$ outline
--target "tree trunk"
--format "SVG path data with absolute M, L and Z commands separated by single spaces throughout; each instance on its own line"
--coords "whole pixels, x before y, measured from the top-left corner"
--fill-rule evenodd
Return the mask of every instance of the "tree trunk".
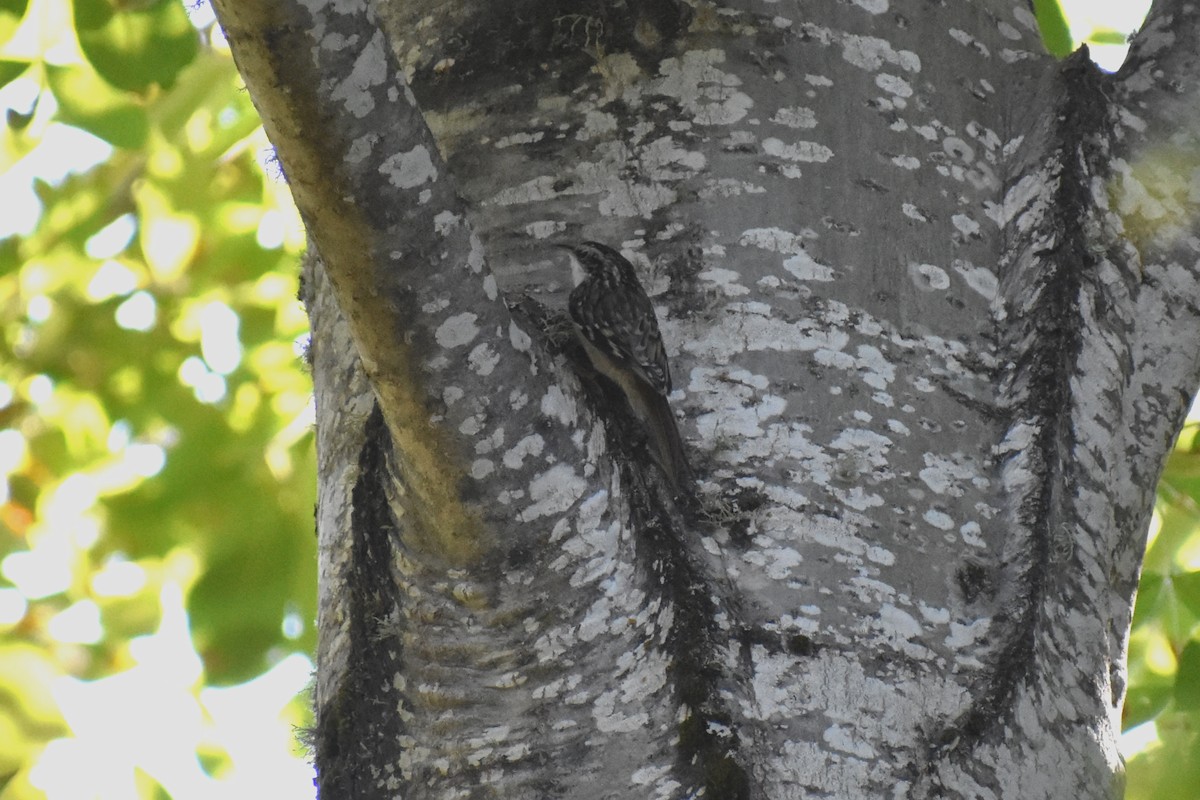
M 1119 798 L 1118 735 L 1131 607 L 1156 478 L 1200 373 L 1196 5 L 1157 2 L 1120 74 L 1102 75 L 1082 52 L 1061 63 L 1043 53 L 1032 13 L 1020 2 L 928 3 L 915 0 L 508 2 L 216 2 L 220 18 L 314 244 L 304 272 L 318 413 L 320 588 L 316 760 L 322 797 Z M 632 260 L 658 309 L 694 482 L 677 494 L 659 470 L 636 418 L 592 368 L 564 322 L 567 264 L 553 243 L 607 242 Z

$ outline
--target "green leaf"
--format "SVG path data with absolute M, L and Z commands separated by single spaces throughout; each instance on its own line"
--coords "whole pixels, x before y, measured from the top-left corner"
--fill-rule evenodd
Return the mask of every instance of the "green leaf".
M 77 34 L 94 31 L 103 27 L 114 17 L 114 10 L 112 4 L 106 0 L 75 0 L 73 5 L 74 19 Z
M 0 0 L 0 43 L 4 43 L 9 41 L 18 27 L 28 8 L 28 0 Z
M 1035 14 L 1046 50 L 1057 57 L 1062 58 L 1070 54 L 1074 48 L 1068 25 L 1058 0 L 1034 0 Z
M 0 0 L 0 44 L 6 43 L 12 38 L 25 14 L 28 4 L 27 0 Z M 25 71 L 29 65 L 29 61 L 21 60 L 0 59 L 0 87 L 5 86 Z M 19 127 L 12 124 L 13 111 L 9 110 L 10 127 Z
M 1156 718 L 1166 707 L 1171 698 L 1172 690 L 1170 685 L 1159 683 L 1144 683 L 1136 685 L 1131 685 L 1123 705 L 1122 729 L 1127 730 Z
M 17 60 L 0 60 L 0 87 L 3 87 L 19 76 L 24 73 L 29 66 L 29 62 Z
M 1198 796 L 1197 789 L 1200 781 L 1200 714 L 1176 712 L 1164 715 L 1155 721 L 1159 743 L 1133 756 L 1126 765 L 1127 785 L 1124 800 L 1163 800 L 1167 798 L 1193 798 Z
M 1200 710 L 1200 641 L 1190 641 L 1179 657 L 1179 661 L 1174 690 L 1174 699 L 1179 710 L 1190 711 Z
M 75 0 L 75 22 L 81 48 L 98 73 L 113 86 L 131 91 L 142 91 L 155 84 L 170 88 L 180 71 L 195 58 L 198 48 L 198 36 L 180 3 L 175 0 L 158 0 L 143 8 L 114 13 L 106 0 Z
M 1163 601 L 1164 577 L 1156 573 L 1144 571 L 1140 580 L 1137 592 L 1132 623 L 1134 628 L 1157 619 L 1161 614 L 1161 605 Z
M 1105 45 L 1124 45 L 1128 43 L 1129 34 L 1123 32 L 1111 29 L 1103 29 L 1099 28 L 1092 31 L 1086 40 L 1090 43 Z
M 149 129 L 146 113 L 140 105 L 130 101 L 125 94 L 115 90 L 86 66 L 58 67 L 46 65 L 47 81 L 60 105 L 58 116 L 62 121 L 80 128 L 119 147 L 136 150 L 145 144 Z
M 1200 572 L 1187 572 L 1172 576 L 1171 579 L 1176 595 L 1192 614 L 1200 619 Z

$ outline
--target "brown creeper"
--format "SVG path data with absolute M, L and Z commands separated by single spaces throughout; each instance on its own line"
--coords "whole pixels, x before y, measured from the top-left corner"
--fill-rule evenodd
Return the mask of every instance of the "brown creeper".
M 569 252 L 576 286 L 569 296 L 568 309 L 577 333 L 595 368 L 621 389 L 635 414 L 647 428 L 654 456 L 674 486 L 681 489 L 690 474 L 674 415 L 666 398 L 672 389 L 669 366 L 652 304 L 641 285 L 632 264 L 617 251 L 605 245 L 590 241 L 572 246 L 560 246 Z

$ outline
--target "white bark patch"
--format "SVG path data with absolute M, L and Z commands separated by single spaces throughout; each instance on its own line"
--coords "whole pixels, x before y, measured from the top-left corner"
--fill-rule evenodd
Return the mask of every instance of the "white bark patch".
M 523 353 L 528 352 L 532 344 L 532 340 L 529 334 L 522 329 L 514 322 L 510 322 L 509 329 L 509 341 L 514 350 Z M 533 371 L 536 372 L 536 366 L 532 366 Z
M 848 428 L 841 431 L 830 444 L 832 448 L 851 455 L 857 463 L 860 473 L 870 469 L 883 469 L 887 467 L 886 455 L 893 443 L 889 438 L 874 431 L 862 428 Z
M 791 128 L 800 129 L 812 129 L 818 124 L 814 113 L 810 108 L 798 107 L 786 107 L 778 109 L 769 121 Z
M 865 555 L 869 561 L 884 566 L 893 566 L 896 559 L 895 554 L 885 548 L 877 546 L 868 547 Z
M 493 453 L 505 444 L 505 428 L 501 426 L 495 429 L 487 436 L 477 440 L 474 447 L 476 454 L 481 455 Z M 480 414 L 467 419 L 473 420 L 469 431 L 465 419 L 459 429 L 465 434 L 472 435 L 482 429 L 484 415 Z
M 825 730 L 822 738 L 829 746 L 837 750 L 857 756 L 864 759 L 870 759 L 876 756 L 875 750 L 866 742 L 859 738 L 855 737 L 851 730 L 835 724 Z
M 738 242 L 743 246 L 752 246 L 771 251 L 789 254 L 797 254 L 804 251 L 804 239 L 817 239 L 816 233 L 808 229 L 798 234 L 776 228 L 753 228 L 743 231 Z
M 1138 116 L 1133 113 L 1127 108 L 1122 106 L 1118 110 L 1118 115 L 1122 124 L 1140 133 L 1144 133 L 1148 126 L 1144 118 Z M 1142 87 L 1142 92 L 1150 87 L 1146 87 Z
M 912 170 L 918 169 L 921 165 L 920 160 L 913 156 L 894 156 L 891 160 L 894 165 L 903 169 Z M 906 203 L 905 206 L 912 209 L 911 205 Z M 922 217 L 921 221 L 925 221 Z
M 383 162 L 379 168 L 379 172 L 387 177 L 391 184 L 401 189 L 409 189 L 437 180 L 437 173 L 430 154 L 424 146 L 418 146 L 409 151 L 391 156 Z
M 961 653 L 976 651 L 976 644 L 985 640 L 990 630 L 990 618 L 982 618 L 966 623 L 952 621 L 949 625 L 949 633 L 943 640 L 948 649 Z M 977 667 L 980 663 L 974 658 L 965 658 L 959 654 L 958 661 Z
M 741 406 L 722 409 L 702 415 L 696 419 L 697 428 L 706 438 L 717 437 L 737 437 L 745 439 L 756 438 L 764 435 L 760 423 L 767 419 L 781 415 L 786 408 L 786 400 L 777 396 L 765 395 L 760 402 L 751 406 Z M 741 441 L 739 445 L 757 452 L 759 448 Z
M 666 59 L 660 65 L 660 77 L 654 88 L 660 93 L 674 98 L 696 123 L 707 125 L 729 125 L 742 119 L 753 105 L 752 99 L 738 88 L 741 84 L 741 78 L 717 68 L 716 64 L 724 63 L 726 56 L 722 49 L 686 52 L 682 57 Z
M 551 176 L 540 176 L 515 186 L 506 188 L 498 192 L 485 202 L 489 204 L 503 206 L 539 202 L 543 202 L 558 196 L 558 192 L 554 188 L 555 178 Z
M 826 282 L 833 281 L 835 276 L 833 269 L 829 266 L 819 263 L 805 252 L 801 252 L 784 260 L 783 267 L 798 280 Z
M 500 360 L 500 356 L 494 348 L 488 343 L 481 343 L 471 350 L 468 356 L 467 362 L 472 371 L 481 376 L 488 376 L 493 372 Z
M 964 483 L 969 483 L 978 488 L 985 488 L 989 482 L 986 478 L 979 475 L 974 467 L 963 462 L 964 457 L 959 453 L 955 459 L 939 454 L 928 452 L 923 456 L 926 467 L 919 472 L 919 477 L 931 491 L 937 494 L 952 497 L 960 497 L 964 495 Z
M 1024 212 L 1019 228 L 1023 233 L 1032 225 L 1045 219 L 1046 207 L 1044 192 L 1047 176 L 1040 170 L 1032 174 L 1027 174 L 1008 190 L 1001 204 L 985 203 L 986 214 L 1000 228 L 1006 227 L 1018 213 Z
M 887 40 L 868 36 L 846 35 L 843 40 L 842 58 L 849 63 L 867 71 L 876 71 L 886 63 L 898 66 L 904 71 L 916 73 L 920 71 L 920 58 L 911 51 L 896 51 Z
M 470 473 L 471 477 L 477 480 L 485 479 L 495 471 L 495 463 L 489 459 L 477 459 L 472 462 L 470 469 Z
M 961 526 L 959 530 L 962 540 L 968 545 L 981 548 L 986 547 L 986 542 L 981 535 L 982 530 L 978 522 L 970 521 Z
M 804 439 L 799 431 L 791 432 L 788 426 L 769 426 L 765 432 L 762 423 L 785 412 L 788 403 L 785 399 L 765 392 L 769 385 L 766 377 L 738 369 L 728 371 L 697 368 L 691 372 L 688 392 L 704 397 L 703 405 L 714 410 L 696 417 L 697 429 L 705 439 L 717 440 L 737 449 L 720 451 L 719 458 L 726 463 L 740 463 L 753 458 L 763 458 L 771 453 L 788 454 L 797 458 L 802 443 L 791 441 L 792 435 Z M 810 452 L 820 452 L 810 444 Z
M 955 136 L 948 136 L 942 140 L 942 148 L 944 153 L 949 156 L 965 163 L 972 163 L 975 159 L 975 152 L 973 147 L 963 139 Z
M 936 509 L 929 509 L 923 515 L 923 519 L 932 526 L 940 530 L 947 531 L 952 530 L 955 524 L 952 518 L 944 512 Z
M 832 150 L 826 146 L 815 142 L 801 141 L 789 144 L 777 138 L 769 137 L 762 141 L 763 151 L 769 155 L 791 161 L 806 163 L 824 163 L 830 160 L 834 155 Z
M 969 33 L 963 30 L 955 28 L 951 28 L 948 32 L 950 37 L 960 44 L 975 49 L 982 55 L 986 57 L 990 57 L 990 51 L 986 46 Z
M 781 715 L 791 715 L 795 701 L 790 695 L 801 690 L 793 676 L 795 666 L 791 658 L 780 655 L 769 654 L 761 645 L 754 645 L 751 650 L 754 663 L 754 672 L 752 680 L 753 695 L 757 706 L 754 710 L 759 719 L 768 720 Z
M 969 237 L 977 235 L 980 229 L 980 224 L 966 214 L 954 214 L 951 219 L 953 226 L 964 235 Z
M 349 147 L 344 160 L 349 164 L 357 165 L 370 156 L 375 145 L 381 137 L 375 133 L 369 133 L 361 136 L 354 140 Z
M 993 156 L 1003 146 L 999 137 L 993 130 L 981 126 L 972 120 L 966 127 L 967 132 Z
M 864 344 L 857 349 L 857 356 L 844 352 L 822 348 L 815 351 L 813 358 L 816 363 L 848 372 L 861 372 L 863 382 L 872 388 L 880 390 L 881 394 L 873 398 L 886 407 L 891 407 L 892 401 L 890 397 L 882 393 L 895 378 L 895 367 L 882 354 L 878 349 Z
M 936 141 L 939 138 L 938 129 L 930 125 L 914 125 L 912 130 L 926 140 L 932 142 Z
M 620 683 L 621 699 L 623 703 L 643 706 L 645 698 L 656 693 L 666 685 L 666 669 L 671 658 L 662 650 L 647 650 L 628 653 L 618 659 L 618 670 L 629 672 Z
M 361 119 L 373 111 L 376 104 L 370 88 L 382 84 L 387 78 L 387 69 L 385 53 L 385 41 L 381 29 L 362 49 L 354 64 L 350 74 L 331 91 L 331 100 L 342 103 L 345 109 L 356 118 Z M 322 47 L 328 48 L 329 39 L 322 40 Z
M 515 389 L 509 392 L 509 408 L 515 411 L 519 411 L 529 404 L 529 396 L 519 389 Z M 532 371 L 536 371 L 535 366 Z
M 895 379 L 895 366 L 889 362 L 879 349 L 870 345 L 861 345 L 856 348 L 857 358 L 856 368 L 863 372 L 863 381 L 872 388 L 884 391 Z
M 584 642 L 590 642 L 608 630 L 613 611 L 610 598 L 606 596 L 602 596 L 591 605 L 580 622 L 577 631 L 578 639 Z M 583 582 L 573 582 L 574 586 L 578 587 Z
M 858 486 L 854 486 L 848 490 L 839 489 L 834 491 L 835 496 L 846 506 L 860 512 L 872 508 L 881 507 L 884 502 L 882 496 L 865 490 Z
M 910 84 L 905 80 L 898 76 L 886 73 L 882 73 L 876 76 L 875 83 L 881 89 L 896 97 L 903 98 L 908 98 L 913 94 L 913 90 Z
M 540 409 L 543 414 L 565 425 L 573 425 L 578 417 L 578 410 L 574 399 L 569 397 L 556 385 L 551 385 L 541 400 Z
M 863 10 L 873 15 L 877 15 L 885 13 L 889 7 L 888 0 L 851 0 L 854 4 Z
M 724 268 L 714 268 L 699 273 L 698 278 L 717 285 L 726 296 L 738 296 L 747 294 L 751 291 L 746 287 L 738 283 L 739 273 Z
M 447 349 L 453 349 L 467 344 L 474 340 L 480 330 L 475 323 L 479 316 L 470 312 L 465 312 L 447 318 L 435 331 L 435 339 L 440 347 Z
M 581 503 L 578 512 L 576 527 L 583 539 L 597 546 L 600 551 L 609 554 L 615 553 L 616 537 L 614 528 L 611 532 L 613 537 L 595 538 L 591 532 L 601 529 L 604 521 L 604 515 L 608 512 L 609 504 L 609 494 L 605 489 L 596 492 Z
M 746 194 L 762 194 L 766 192 L 765 187 L 745 181 L 731 178 L 721 178 L 719 179 L 709 179 L 697 195 L 703 199 L 710 199 L 714 197 L 731 197 Z
M 559 627 L 555 627 L 548 630 L 535 641 L 533 646 L 541 663 L 553 662 L 560 658 L 570 647 L 575 645 L 574 635 L 570 630 Z M 573 689 L 579 682 L 579 675 L 570 675 L 566 681 L 566 688 Z M 552 690 L 548 687 L 547 692 L 552 691 L 554 696 L 558 695 L 562 687 L 562 681 Z
M 880 609 L 880 622 L 884 630 L 897 640 L 906 641 L 919 637 L 922 633 L 923 629 L 919 622 L 909 613 L 896 607 L 890 603 L 884 603 Z
M 955 260 L 952 267 L 965 281 L 971 289 L 989 301 L 995 301 L 998 291 L 998 280 L 995 274 L 985 267 L 977 267 L 970 263 L 960 260 Z
M 478 274 L 483 271 L 485 264 L 485 253 L 483 245 L 477 234 L 472 232 L 469 238 L 470 248 L 467 258 L 467 266 L 473 273 Z
M 533 503 L 518 514 L 518 520 L 526 522 L 543 517 L 555 515 L 565 512 L 582 495 L 587 483 L 576 474 L 572 467 L 564 464 L 559 464 L 534 477 L 529 486 L 529 498 Z
M 791 577 L 793 569 L 801 564 L 803 560 L 801 556 L 797 551 L 790 547 L 774 544 L 774 540 L 761 535 L 756 541 L 756 549 L 747 553 L 744 557 L 745 561 L 760 567 L 767 576 L 773 580 L 780 581 L 785 580 Z M 763 547 L 759 544 L 760 540 L 766 540 L 772 542 L 770 546 Z
M 631 783 L 634 785 L 647 785 L 657 781 L 666 776 L 670 773 L 671 768 L 668 764 L 661 766 L 648 766 L 640 768 L 633 773 L 631 777 Z
M 784 513 L 772 514 L 769 518 L 779 518 L 772 526 L 778 528 L 782 534 L 792 537 L 797 529 L 803 531 L 809 541 L 850 556 L 860 557 L 865 555 L 870 546 L 864 539 L 857 534 L 857 527 L 849 521 L 834 519 L 830 517 L 797 514 L 788 510 Z M 793 527 L 799 525 L 804 527 Z
M 909 276 L 913 283 L 919 290 L 927 292 L 948 289 L 950 285 L 949 275 L 941 268 L 931 264 L 919 263 L 910 263 L 908 267 Z
M 582 128 L 576 133 L 576 138 L 581 141 L 587 141 L 597 138 L 606 139 L 617 130 L 618 122 L 615 116 L 609 113 L 595 110 L 589 110 L 585 114 Z
M 919 222 L 929 222 L 928 218 L 914 205 L 906 202 L 902 204 L 902 213 L 909 218 Z
M 598 731 L 606 733 L 631 733 L 639 730 L 647 724 L 648 716 L 645 712 L 629 715 L 622 714 L 617 711 L 618 703 L 618 692 L 610 691 L 598 696 L 593 704 L 592 711 Z M 625 703 L 620 703 L 621 707 L 628 707 Z
M 1024 138 L 1024 135 L 1019 135 L 1004 143 L 1002 150 L 1002 155 L 1005 159 L 1011 157 L 1019 148 L 1023 142 Z
M 458 426 L 458 430 L 465 435 L 469 436 L 473 436 L 477 434 L 482 430 L 483 422 L 482 416 L 478 414 L 474 414 L 464 418 Z M 478 443 L 476 447 L 476 452 L 488 452 L 488 450 L 482 449 Z
M 461 215 L 448 211 L 441 211 L 434 218 L 434 227 L 435 231 L 439 236 L 446 237 L 461 225 L 463 219 Z
M 523 231 L 535 240 L 545 240 L 566 230 L 566 226 L 564 222 L 551 220 L 540 220 L 524 225 Z
M 505 467 L 509 469 L 517 469 L 523 466 L 526 456 L 539 456 L 544 450 L 545 442 L 542 436 L 536 433 L 525 437 L 519 441 L 505 453 L 502 460 Z
M 497 139 L 494 145 L 497 149 L 503 149 L 515 146 L 531 144 L 539 142 L 544 138 L 545 134 L 542 130 L 532 133 L 525 132 L 517 133 Z
M 1002 21 L 997 24 L 997 29 L 1001 36 L 1011 41 L 1020 41 L 1022 37 L 1021 33 L 1009 23 Z
M 702 338 L 685 342 L 681 349 L 719 364 L 727 363 L 730 359 L 747 351 L 775 350 L 785 352 L 829 350 L 840 350 L 848 344 L 849 336 L 844 331 L 824 329 L 811 320 L 791 322 L 765 317 L 750 312 L 741 314 L 736 325 L 719 329 L 715 327 L 706 332 Z M 733 303 L 725 309 L 734 315 L 739 312 L 738 304 Z
M 649 176 L 657 180 L 675 179 L 687 177 L 705 168 L 707 161 L 702 153 L 685 149 L 678 146 L 670 137 L 661 137 L 647 145 L 639 154 L 639 159 Z M 676 166 L 680 169 L 671 169 Z
M 1039 32 L 1039 25 L 1034 14 L 1028 9 L 1020 5 L 1015 5 L 1012 9 L 1012 13 L 1015 19 L 1028 30 L 1035 33 Z
M 1122 217 L 1136 215 L 1150 221 L 1160 221 L 1165 219 L 1188 220 L 1189 216 L 1182 204 L 1172 203 L 1169 207 L 1162 201 L 1177 196 L 1187 197 L 1188 189 L 1182 187 L 1188 182 L 1179 182 L 1177 175 L 1171 175 L 1145 160 L 1135 176 L 1135 168 L 1122 159 L 1115 161 L 1113 182 L 1117 200 L 1116 209 Z M 1137 175 L 1155 178 L 1160 189 L 1152 193 Z M 1177 182 L 1180 186 L 1171 186 Z

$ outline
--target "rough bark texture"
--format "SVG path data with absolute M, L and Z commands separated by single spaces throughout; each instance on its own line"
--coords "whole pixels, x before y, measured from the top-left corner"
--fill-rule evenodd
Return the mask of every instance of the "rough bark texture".
M 1033 17 L 1023 2 L 570 2 L 222 3 L 218 12 L 320 254 L 306 267 L 319 421 L 321 580 L 317 761 L 323 797 L 1058 797 L 1117 797 L 1124 651 L 1145 526 L 1160 465 L 1200 374 L 1196 7 L 1158 2 L 1121 74 L 1101 75 L 1082 53 L 1060 64 L 1042 53 Z M 586 238 L 622 248 L 659 306 L 696 481 L 694 496 L 673 500 L 632 422 L 560 331 L 567 270 L 549 243 Z

